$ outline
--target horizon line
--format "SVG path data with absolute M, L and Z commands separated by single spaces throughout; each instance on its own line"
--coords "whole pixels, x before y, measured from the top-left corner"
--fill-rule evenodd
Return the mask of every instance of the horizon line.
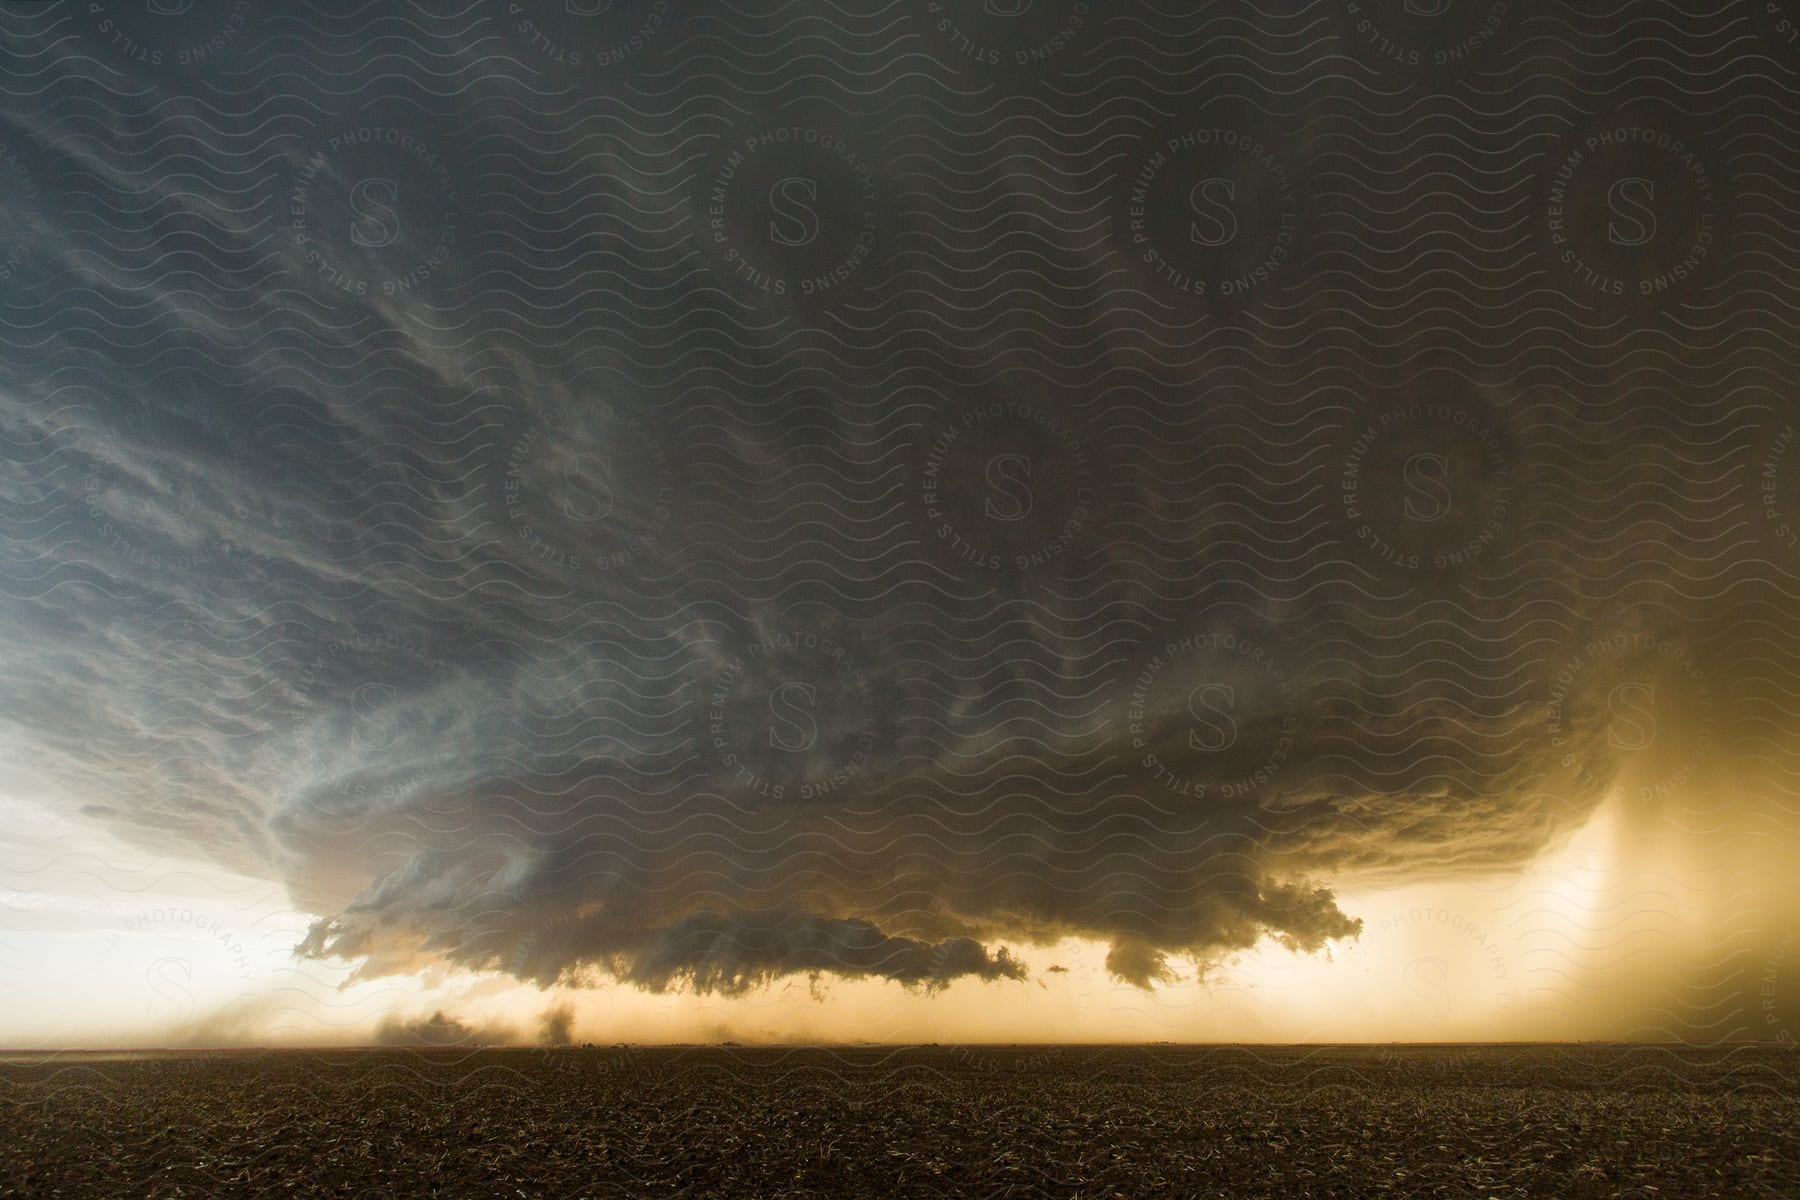
M 1711 1041 L 1585 1038 L 1552 1040 L 1370 1041 L 1113 1041 L 1001 1042 L 997 1041 L 893 1042 L 865 1041 L 706 1041 L 632 1042 L 384 1044 L 380 1043 L 319 1044 L 38 1047 L 0 1048 L 0 1056 L 75 1054 L 125 1054 L 368 1051 L 549 1051 L 688 1049 L 765 1049 L 1098 1048 L 1288 1049 L 1375 1048 L 1480 1048 L 1590 1045 L 1594 1046 L 1686 1048 L 1695 1049 L 1761 1047 L 1793 1051 L 1797 1044 L 1779 1039 L 1723 1039 Z

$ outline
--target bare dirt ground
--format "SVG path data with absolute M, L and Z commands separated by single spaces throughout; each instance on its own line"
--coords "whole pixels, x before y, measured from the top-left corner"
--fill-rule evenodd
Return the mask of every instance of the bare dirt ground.
M 1654 1200 L 1800 1198 L 1800 1054 L 1772 1049 L 1581 1046 L 1400 1048 L 934 1047 L 907 1048 L 462 1049 L 17 1055 L 0 1060 L 0 1196 L 549 1196 L 1068 1197 L 1163 1196 L 1298 1200 L 1379 1196 Z

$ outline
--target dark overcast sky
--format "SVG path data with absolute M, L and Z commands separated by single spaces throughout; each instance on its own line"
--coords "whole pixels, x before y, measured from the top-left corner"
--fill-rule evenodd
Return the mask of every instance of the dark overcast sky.
M 1793 918 L 1792 895 L 1757 873 L 1794 847 L 1800 682 L 1796 227 L 1800 214 L 1800 5 L 1621 3 L 1593 16 L 1499 0 L 1097 5 L 1066 0 L 678 5 L 656 0 L 356 5 L 72 1 L 5 5 L 0 117 L 0 655 L 6 752 L 76 794 L 80 827 L 279 882 L 316 922 L 300 949 L 382 975 L 442 962 L 549 983 L 569 972 L 721 994 L 816 971 L 923 986 L 1030 975 L 1015 949 L 1076 936 L 1102 944 L 1113 976 L 1146 987 L 1269 938 L 1306 952 L 1353 940 L 1365 920 L 1343 891 L 1520 870 L 1613 800 L 1637 842 L 1685 846 L 1719 952 L 1688 975 L 1672 1028 L 1760 1025 L 1754 980 Z

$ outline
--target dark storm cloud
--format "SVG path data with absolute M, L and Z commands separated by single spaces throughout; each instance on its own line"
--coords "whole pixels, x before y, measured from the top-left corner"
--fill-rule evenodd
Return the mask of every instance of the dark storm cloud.
M 35 240 L 3 332 L 8 714 L 17 742 L 78 784 L 93 816 L 148 844 L 282 879 L 319 922 L 300 950 L 355 959 L 370 977 L 446 961 L 542 983 L 603 981 L 734 994 L 790 974 L 885 978 L 913 988 L 1024 977 L 1010 945 L 1098 937 L 1115 975 L 1146 988 L 1268 938 L 1308 953 L 1359 931 L 1328 884 L 1478 874 L 1522 865 L 1591 812 L 1630 748 L 1610 719 L 1631 702 L 1667 715 L 1698 694 L 1690 681 L 1635 694 L 1710 613 L 1771 603 L 1732 454 L 1773 394 L 1714 400 L 1724 357 L 1701 346 L 1657 401 L 1632 391 L 1667 360 L 1667 335 L 1622 334 L 1513 233 L 1573 112 L 1601 104 L 1552 70 L 1521 113 L 1412 128 L 1406 89 L 1348 51 L 1298 82 L 1282 63 L 1317 37 L 1271 18 L 1247 77 L 1200 87 L 1206 39 L 1179 16 L 1033 42 L 990 13 L 980 35 L 831 12 L 835 53 L 782 66 L 792 23 L 616 14 L 618 35 L 522 33 L 498 4 L 413 13 L 405 66 L 343 38 L 347 16 L 246 34 L 238 60 L 210 68 L 113 61 L 117 85 L 44 55 L 13 118 Z M 1228 182 L 1261 199 L 1231 246 L 1218 237 Z M 1392 263 L 1421 256 L 1453 282 L 1409 296 Z M 1730 635 L 1688 652 L 1702 675 L 1740 649 Z M 443 1016 L 383 1038 L 470 1032 Z M 1147 56 L 1164 71 L 1098 70 L 1110 55 Z M 1428 165 L 1437 199 L 1393 194 Z M 1586 648 L 1619 631 L 1653 640 L 1622 652 Z M 1170 204 L 1199 194 L 1215 224 Z M 7 36 L 47 45 L 55 22 Z M 587 36 L 585 66 L 557 48 Z

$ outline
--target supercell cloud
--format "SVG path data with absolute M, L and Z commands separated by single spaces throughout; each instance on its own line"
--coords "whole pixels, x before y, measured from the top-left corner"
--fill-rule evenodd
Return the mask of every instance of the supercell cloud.
M 88 820 L 143 845 L 283 882 L 316 921 L 299 952 L 352 960 L 366 978 L 446 963 L 529 980 L 738 994 L 790 975 L 888 979 L 914 989 L 1028 977 L 1020 949 L 1073 936 L 1105 942 L 1110 972 L 1148 988 L 1267 940 L 1315 953 L 1360 933 L 1344 888 L 1517 870 L 1625 788 L 1648 817 L 1791 836 L 1794 523 L 1791 295 L 1771 264 L 1799 207 L 1784 124 L 1701 27 L 1659 81 L 1497 4 L 1449 31 L 1396 15 L 1423 55 L 1390 55 L 1330 4 L 1308 17 L 1045 2 L 1049 20 L 920 3 L 868 13 L 821 3 L 704 11 L 626 0 L 593 17 L 494 3 L 279 13 L 201 0 L 180 17 L 120 13 L 110 31 L 84 5 L 16 6 L 7 22 L 5 311 L 0 312 L 0 565 L 8 754 L 68 782 Z M 1745 763 L 1725 817 L 1684 796 L 1694 778 Z M 433 1042 L 479 1035 L 446 1017 L 382 1037 Z

